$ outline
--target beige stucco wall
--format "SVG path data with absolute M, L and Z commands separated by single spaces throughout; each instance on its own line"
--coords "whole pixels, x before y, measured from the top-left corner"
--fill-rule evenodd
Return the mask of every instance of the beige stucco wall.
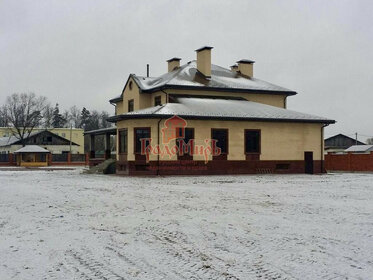
M 152 107 L 151 98 L 150 99 L 151 94 L 140 94 L 139 89 L 139 88 L 132 78 L 130 78 L 123 92 L 123 101 L 121 105 L 120 104 L 116 105 L 122 107 L 117 109 L 118 111 L 116 112 L 120 112 L 124 113 L 128 112 L 128 101 L 132 99 L 134 100 L 134 111 L 139 110 L 145 108 Z M 132 81 L 132 88 L 131 90 L 129 86 Z
M 155 97 L 160 96 L 161 96 L 161 100 L 162 104 L 166 104 L 168 102 L 167 97 L 165 93 L 161 91 L 157 91 L 159 92 L 155 92 L 151 94 L 150 93 L 151 102 L 151 106 L 154 106 Z
M 119 115 L 124 113 L 127 111 L 124 111 L 124 108 L 123 101 L 119 101 L 121 102 L 117 102 L 116 105 L 116 115 Z
M 143 109 L 154 106 L 154 101 L 155 97 L 160 96 L 161 96 L 162 105 L 163 104 L 167 103 L 166 96 L 165 92 L 160 91 L 152 93 L 140 93 L 139 87 L 138 87 L 131 77 L 126 87 L 124 90 L 123 95 L 123 101 L 117 103 L 117 116 L 118 114 L 127 113 L 128 111 L 128 101 L 132 99 L 134 100 L 134 110 L 138 110 Z M 132 90 L 129 89 L 129 84 L 132 80 Z
M 298 123 L 262 122 L 238 121 L 200 120 L 188 120 L 188 127 L 195 128 L 195 140 L 197 145 L 204 144 L 204 139 L 211 139 L 211 128 L 225 128 L 229 129 L 229 149 L 228 160 L 245 160 L 244 147 L 244 129 L 261 129 L 261 160 L 304 160 L 304 151 L 312 151 L 314 154 L 314 160 L 320 160 L 322 155 L 322 124 Z M 128 128 L 128 160 L 134 160 L 134 156 L 133 152 L 134 146 L 134 127 L 151 127 L 152 144 L 157 144 L 158 134 L 157 119 L 139 119 L 134 120 L 119 121 L 117 125 L 118 129 L 124 128 Z M 203 156 L 194 155 L 194 160 L 204 160 Z M 151 155 L 150 160 L 157 160 L 157 155 Z M 170 158 L 167 157 L 162 160 L 176 160 L 176 157 Z M 160 128 L 164 127 L 164 119 L 160 124 Z
M 160 91 L 155 92 L 150 94 L 148 93 L 140 93 L 139 88 L 132 78 L 130 78 L 123 92 L 123 101 L 118 102 L 116 106 L 116 114 L 122 114 L 128 112 L 128 101 L 132 99 L 134 100 L 134 110 L 138 110 L 154 106 L 154 98 L 157 96 L 161 96 L 162 104 L 166 104 L 168 102 L 167 98 L 169 94 L 205 95 L 206 96 L 220 96 L 224 97 L 228 96 L 235 97 L 240 97 L 250 101 L 256 102 L 273 106 L 282 108 L 286 108 L 286 95 L 278 94 L 275 95 L 258 93 L 249 93 L 227 92 L 216 91 L 196 90 L 196 91 L 176 89 Z M 129 86 L 130 82 L 132 82 L 132 88 L 130 91 Z
M 151 128 L 151 132 L 152 144 L 157 144 L 158 134 L 157 136 L 158 126 L 158 120 L 156 119 L 133 119 L 131 120 L 127 120 L 118 122 L 117 125 L 117 129 L 119 130 L 123 128 L 127 128 L 128 130 L 127 136 L 128 138 L 128 153 L 127 157 L 128 161 L 135 160 L 134 151 L 134 128 L 139 127 L 149 127 Z M 157 160 L 157 156 L 153 155 L 151 155 L 150 160 Z M 119 151 L 119 137 L 117 137 L 117 149 L 115 150 Z M 119 135 L 118 132 L 117 135 Z M 163 121 L 161 124 L 162 125 Z

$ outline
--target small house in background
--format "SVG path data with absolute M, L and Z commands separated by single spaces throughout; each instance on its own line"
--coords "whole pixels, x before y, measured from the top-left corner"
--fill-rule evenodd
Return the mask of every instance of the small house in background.
M 344 152 L 349 153 L 368 154 L 373 151 L 373 145 L 353 145 L 344 151 Z
M 31 133 L 25 140 L 25 145 L 36 145 L 40 146 L 44 148 L 53 154 L 58 154 L 69 153 L 71 150 L 71 153 L 76 154 L 80 152 L 80 147 L 76 142 L 71 142 L 65 138 L 47 130 L 37 131 Z M 7 153 L 5 154 L 13 153 L 23 147 L 21 140 L 14 136 L 9 137 L 4 137 L 0 138 L 0 153 Z
M 336 153 L 343 152 L 350 147 L 354 145 L 365 145 L 365 144 L 355 139 L 342 134 L 338 134 L 336 135 L 328 138 L 324 140 L 325 144 L 324 145 L 325 153 Z
M 84 130 L 80 128 L 35 128 L 34 127 L 33 132 L 34 133 L 45 131 L 49 131 L 54 134 L 59 136 L 67 140 L 68 141 L 72 140 L 71 141 L 79 145 L 77 151 L 80 155 L 84 153 L 84 135 L 83 137 Z M 15 128 L 9 127 L 0 127 L 0 142 L 4 141 L 12 136 L 12 131 L 15 131 Z
M 47 166 L 48 164 L 48 156 L 47 156 L 50 152 L 47 150 L 37 145 L 27 145 L 13 152 L 16 156 L 16 161 L 18 166 L 29 167 L 38 167 Z

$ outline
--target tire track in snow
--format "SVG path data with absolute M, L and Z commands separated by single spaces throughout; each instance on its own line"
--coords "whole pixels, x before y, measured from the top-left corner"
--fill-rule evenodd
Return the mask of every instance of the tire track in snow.
M 79 252 L 74 250 L 70 250 L 66 252 L 66 258 L 65 269 L 69 270 L 72 274 L 81 276 L 78 279 L 86 279 L 109 280 L 126 280 L 123 276 L 119 275 L 109 268 L 108 266 L 92 257 L 88 251 L 83 252 Z
M 104 248 L 112 253 L 121 260 L 126 263 L 130 270 L 135 271 L 136 276 L 140 274 L 144 274 L 151 279 L 157 280 L 168 279 L 171 277 L 165 273 L 165 272 L 159 269 L 155 266 L 151 264 L 143 258 L 139 256 L 136 256 L 123 248 L 120 247 L 114 244 L 111 244 Z M 179 279 L 178 275 L 174 274 L 175 279 Z
M 187 278 L 194 277 L 194 279 L 241 279 L 228 271 L 227 266 L 230 265 L 221 259 L 207 254 L 198 249 L 195 245 L 188 241 L 188 237 L 183 233 L 176 231 L 171 232 L 166 229 L 157 227 L 148 228 L 147 234 L 153 237 L 161 246 L 157 248 L 164 251 L 166 257 L 164 260 L 169 266 L 175 268 Z

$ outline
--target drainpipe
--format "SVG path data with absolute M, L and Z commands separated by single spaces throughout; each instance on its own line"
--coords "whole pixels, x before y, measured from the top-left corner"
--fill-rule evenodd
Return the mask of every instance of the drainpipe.
M 324 124 L 321 129 L 321 173 L 324 169 L 324 159 L 323 161 L 324 153 L 324 128 L 328 126 L 330 124 Z
M 166 98 L 166 103 L 168 103 L 168 93 L 163 90 L 161 90 L 164 94 L 165 92 Z
M 161 175 L 160 174 L 160 155 L 158 152 L 157 159 L 157 176 Z M 158 126 L 158 145 L 160 149 L 160 123 L 162 120 L 163 119 L 159 119 L 157 126 Z M 166 97 L 166 103 L 168 103 L 168 93 L 163 90 L 161 90 L 161 92 L 165 93 Z
M 158 145 L 160 149 L 160 123 L 162 119 L 159 119 L 158 124 L 158 135 L 157 133 L 158 139 L 157 143 Z M 160 174 L 159 166 L 160 164 L 160 155 L 158 151 L 157 160 L 157 176 L 161 175 Z

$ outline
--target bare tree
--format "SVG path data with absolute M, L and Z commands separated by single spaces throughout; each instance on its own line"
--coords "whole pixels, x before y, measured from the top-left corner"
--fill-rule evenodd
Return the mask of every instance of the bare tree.
M 66 128 L 70 128 L 70 127 L 72 124 L 72 119 L 69 111 L 68 110 L 64 110 L 63 115 L 62 113 L 62 117 L 65 121 L 64 125 L 62 126 Z
M 90 118 L 88 124 L 87 130 L 92 130 L 99 129 L 101 128 L 100 123 L 100 113 L 96 110 L 92 110 L 90 116 Z
M 373 145 L 373 138 L 369 138 L 368 140 L 367 138 L 367 144 L 369 145 Z
M 0 106 L 0 127 L 6 127 L 7 125 L 7 113 L 5 107 L 5 106 L 4 104 L 1 108 Z
M 16 138 L 20 140 L 23 146 L 25 145 L 25 139 L 27 139 L 35 127 L 40 125 L 43 117 L 43 113 L 47 104 L 47 99 L 41 96 L 37 96 L 33 93 L 24 93 L 16 94 L 16 93 L 7 97 L 6 102 L 4 106 L 5 110 L 5 114 L 7 117 L 6 122 L 7 126 L 11 127 L 10 131 Z
M 73 123 L 75 128 L 80 128 L 81 126 L 81 111 L 78 107 L 74 105 L 69 110 L 70 118 Z
M 48 102 L 45 107 L 43 117 L 43 126 L 46 128 L 50 128 L 52 127 L 53 117 L 53 113 L 54 109 Z
M 101 127 L 104 128 L 108 128 L 112 126 L 112 124 L 106 120 L 108 119 L 106 118 L 109 118 L 109 116 L 108 112 L 104 111 L 102 111 L 101 114 L 100 119 L 101 117 Z

